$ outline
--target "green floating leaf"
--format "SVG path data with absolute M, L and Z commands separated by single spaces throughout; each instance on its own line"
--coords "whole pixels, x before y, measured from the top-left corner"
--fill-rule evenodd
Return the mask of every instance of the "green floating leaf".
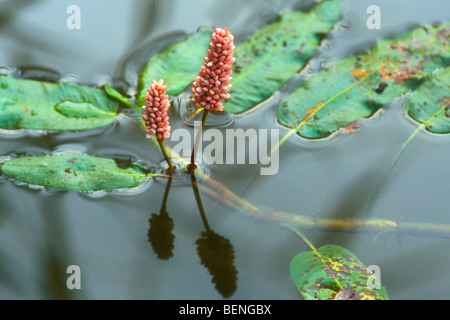
M 115 160 L 111 159 L 91 156 L 83 154 L 59 154 L 57 155 L 41 156 L 17 158 L 5 161 L 0 168 L 0 173 L 18 181 L 30 184 L 67 190 L 88 191 L 109 190 L 123 188 L 130 188 L 135 187 L 144 182 L 146 175 L 146 169 L 138 164 L 132 164 L 125 168 L 121 168 Z
M 107 126 L 111 124 L 117 112 L 118 104 L 109 98 L 102 90 L 65 83 L 56 84 L 31 80 L 17 79 L 4 76 L 0 76 L 0 127 L 10 129 L 60 130 L 84 130 Z
M 107 95 L 116 100 L 121 102 L 129 107 L 133 109 L 134 107 L 133 103 L 131 103 L 129 99 L 113 88 L 108 85 L 104 85 L 104 89 Z
M 277 21 L 261 29 L 246 41 L 236 46 L 235 55 L 236 61 L 233 66 L 231 98 L 224 101 L 225 111 L 235 113 L 243 112 L 258 103 L 266 99 L 282 86 L 289 79 L 302 68 L 315 51 L 324 35 L 331 29 L 340 16 L 340 1 L 324 1 L 316 5 L 308 12 L 293 11 L 282 14 Z
M 325 300 L 334 299 L 357 300 L 380 300 L 389 299 L 385 289 L 366 266 L 365 267 L 355 255 L 343 247 L 332 245 L 325 245 L 318 250 L 318 254 L 312 251 L 299 254 L 292 261 L 290 267 L 291 276 L 296 286 L 304 298 L 308 300 Z
M 390 40 L 379 41 L 375 47 L 367 53 L 355 56 L 342 60 L 329 69 L 321 71 L 307 80 L 304 85 L 283 100 L 278 110 L 278 118 L 280 123 L 288 127 L 295 128 L 300 135 L 307 138 L 322 138 L 360 119 L 369 117 L 386 104 L 405 93 L 416 85 L 424 77 L 449 63 L 450 53 L 447 47 L 450 30 L 450 24 L 446 23 L 438 26 L 418 28 L 407 34 Z
M 169 95 L 177 95 L 183 91 L 188 85 L 192 83 L 197 75 L 201 65 L 204 63 L 203 59 L 206 55 L 211 39 L 211 32 L 207 31 L 202 31 L 190 35 L 184 40 L 176 43 L 170 46 L 150 59 L 139 75 L 137 103 L 138 107 L 144 105 L 144 99 L 148 88 L 153 80 L 157 81 L 163 79 L 165 84 L 168 88 L 166 93 Z
M 405 109 L 408 115 L 425 126 L 428 131 L 439 134 L 450 133 L 450 66 L 434 76 L 430 76 L 422 85 L 409 96 L 405 105 Z

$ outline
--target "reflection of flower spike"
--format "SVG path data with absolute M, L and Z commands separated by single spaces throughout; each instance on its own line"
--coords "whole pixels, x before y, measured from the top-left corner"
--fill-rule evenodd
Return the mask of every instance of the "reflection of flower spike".
M 192 185 L 194 193 L 205 230 L 206 231 L 201 232 L 201 237 L 196 241 L 197 247 L 197 252 L 201 260 L 201 262 L 208 270 L 212 276 L 212 282 L 214 283 L 217 290 L 223 297 L 228 298 L 236 291 L 237 271 L 234 266 L 234 249 L 229 240 L 210 229 L 201 200 L 197 182 L 195 177 L 195 173 L 191 173 L 191 177 Z
M 148 233 L 148 239 L 151 244 L 154 251 L 160 259 L 167 260 L 173 255 L 172 251 L 174 247 L 174 239 L 175 237 L 172 232 L 174 227 L 174 223 L 172 218 L 168 214 L 166 209 L 166 205 L 171 184 L 172 176 L 169 176 L 164 195 L 163 200 L 159 215 L 153 213 L 149 221 L 150 227 Z
M 159 143 L 170 137 L 170 132 L 169 119 L 167 113 L 168 108 L 170 107 L 169 98 L 165 93 L 168 87 L 163 84 L 163 80 L 159 80 L 158 82 L 152 81 L 145 96 L 145 106 L 142 107 L 144 111 L 142 117 L 145 123 L 146 127 L 147 138 L 151 138 L 151 136 L 155 134 Z
M 204 108 L 211 111 L 222 111 L 223 107 L 221 100 L 230 98 L 229 91 L 231 87 L 230 83 L 232 70 L 231 67 L 235 60 L 233 53 L 235 47 L 233 42 L 234 38 L 232 34 L 226 29 L 216 28 L 212 36 L 208 52 L 208 56 L 204 58 L 205 65 L 200 68 L 199 74 L 193 84 L 192 92 L 195 96 L 191 99 L 198 108 Z
M 197 252 L 201 260 L 202 265 L 206 267 L 212 276 L 212 282 L 214 283 L 217 290 L 224 298 L 228 298 L 236 291 L 237 287 L 236 283 L 238 278 L 237 275 L 238 273 L 234 265 L 234 250 L 232 245 L 229 240 L 211 230 L 201 232 L 201 237 L 196 241 L 197 247 Z
M 174 223 L 172 218 L 168 214 L 165 210 L 161 210 L 160 214 L 158 215 L 154 213 L 151 216 L 149 220 L 150 227 L 148 233 L 148 239 L 151 244 L 154 251 L 160 259 L 167 260 L 173 255 L 172 251 L 174 247 L 174 239 L 175 237 L 172 232 L 174 227 Z

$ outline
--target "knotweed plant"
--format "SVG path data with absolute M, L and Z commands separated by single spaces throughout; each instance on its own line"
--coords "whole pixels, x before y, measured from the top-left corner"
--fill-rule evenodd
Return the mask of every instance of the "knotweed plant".
M 235 48 L 233 35 L 226 29 L 216 28 L 213 33 L 211 38 L 210 47 L 207 52 L 208 54 L 204 59 L 205 63 L 201 67 L 198 75 L 193 84 L 192 92 L 194 96 L 191 100 L 197 108 L 203 108 L 202 125 L 203 130 L 209 110 L 218 112 L 223 111 L 224 106 L 221 101 L 230 98 L 229 90 L 231 89 L 231 80 L 232 66 L 235 60 L 233 53 Z M 197 135 L 191 158 L 191 166 L 195 166 L 195 155 L 199 143 L 201 132 Z
M 173 172 L 174 168 L 167 154 L 164 144 L 164 140 L 170 137 L 170 132 L 171 128 L 169 124 L 169 118 L 167 112 L 170 105 L 169 98 L 166 94 L 167 87 L 164 84 L 162 79 L 157 82 L 153 80 L 151 84 L 148 88 L 148 91 L 145 96 L 145 104 L 142 108 L 143 110 L 142 119 L 144 120 L 146 128 L 145 130 L 147 139 L 149 139 L 154 135 L 155 135 L 165 159 L 168 164 L 170 170 Z

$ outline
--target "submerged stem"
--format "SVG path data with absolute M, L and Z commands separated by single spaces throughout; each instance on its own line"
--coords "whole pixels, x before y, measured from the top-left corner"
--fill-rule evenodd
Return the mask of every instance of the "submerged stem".
M 209 187 L 201 185 L 198 186 L 206 194 L 214 199 L 218 200 L 223 204 L 231 208 L 239 211 L 246 216 L 268 223 L 277 224 L 290 230 L 295 229 L 322 231 L 336 231 L 354 233 L 362 232 L 369 233 L 394 232 L 416 236 L 429 237 L 437 237 L 450 238 L 450 225 L 446 224 L 417 223 L 397 222 L 392 220 L 378 219 L 319 219 L 307 216 L 271 210 L 264 210 L 253 205 L 245 200 L 240 198 L 223 186 L 215 182 L 220 188 L 213 190 Z M 208 178 L 206 182 L 213 186 L 211 183 L 212 179 Z
M 170 189 L 172 180 L 172 175 L 169 175 L 166 187 L 163 198 L 163 201 L 161 207 L 161 212 L 166 212 L 166 204 L 167 202 Z
M 195 169 L 193 170 L 191 174 L 191 180 L 194 193 L 197 204 L 205 229 L 206 233 L 210 231 L 210 229 L 206 216 L 202 203 L 199 191 L 197 182 L 195 176 Z

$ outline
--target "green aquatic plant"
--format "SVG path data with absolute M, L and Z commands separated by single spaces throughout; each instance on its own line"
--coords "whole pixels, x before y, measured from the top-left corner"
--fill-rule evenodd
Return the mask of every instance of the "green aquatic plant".
M 290 267 L 291 276 L 296 286 L 302 295 L 307 300 L 385 300 L 389 299 L 385 288 L 381 286 L 380 280 L 375 277 L 365 265 L 352 253 L 343 247 L 332 245 L 327 245 L 317 249 L 313 248 L 311 252 L 304 252 L 297 255 L 292 261 Z
M 145 96 L 145 105 L 142 107 L 143 111 L 142 118 L 144 121 L 146 127 L 145 131 L 147 140 L 148 139 L 155 135 L 165 159 L 171 172 L 175 169 L 166 151 L 164 144 L 164 140 L 170 137 L 170 132 L 171 128 L 169 124 L 169 119 L 167 111 L 170 106 L 169 97 L 165 94 L 168 86 L 165 86 L 163 80 L 159 80 L 158 82 L 154 81 L 151 83 Z
M 210 47 L 207 52 L 208 53 L 204 60 L 204 65 L 200 67 L 200 70 L 191 90 L 193 96 L 191 100 L 198 109 L 203 109 L 201 128 L 203 130 L 206 120 L 209 111 L 218 112 L 224 111 L 222 101 L 230 98 L 229 90 L 231 89 L 230 80 L 231 80 L 232 66 L 235 61 L 233 55 L 235 47 L 234 44 L 234 38 L 230 31 L 226 29 L 216 28 L 211 36 Z M 202 132 L 201 130 L 197 135 L 191 157 L 190 171 L 195 165 L 195 158 Z
M 118 162 L 113 159 L 92 156 L 84 154 L 69 154 L 57 154 L 42 156 L 20 157 L 7 160 L 1 165 L 0 170 L 2 174 L 15 180 L 34 185 L 65 190 L 90 191 L 111 190 L 125 188 L 134 188 L 145 182 L 146 177 L 154 174 L 148 172 L 142 165 L 136 163 L 132 163 L 124 168 L 118 165 Z
M 53 83 L 24 79 L 17 79 L 0 75 L 0 128 L 11 129 L 22 129 L 68 131 L 88 130 L 105 127 L 112 124 L 118 112 L 118 103 L 101 89 L 94 88 L 67 83 Z
M 196 79 L 191 90 L 194 96 L 191 100 L 197 108 L 203 108 L 209 111 L 223 111 L 223 105 L 221 101 L 230 98 L 229 90 L 231 89 L 230 80 L 231 80 L 232 66 L 236 59 L 232 56 L 235 48 L 234 43 L 234 38 L 230 31 L 226 29 L 216 28 L 211 36 L 210 49 L 208 49 L 208 55 L 204 58 L 205 64 L 200 67 L 199 74 Z

